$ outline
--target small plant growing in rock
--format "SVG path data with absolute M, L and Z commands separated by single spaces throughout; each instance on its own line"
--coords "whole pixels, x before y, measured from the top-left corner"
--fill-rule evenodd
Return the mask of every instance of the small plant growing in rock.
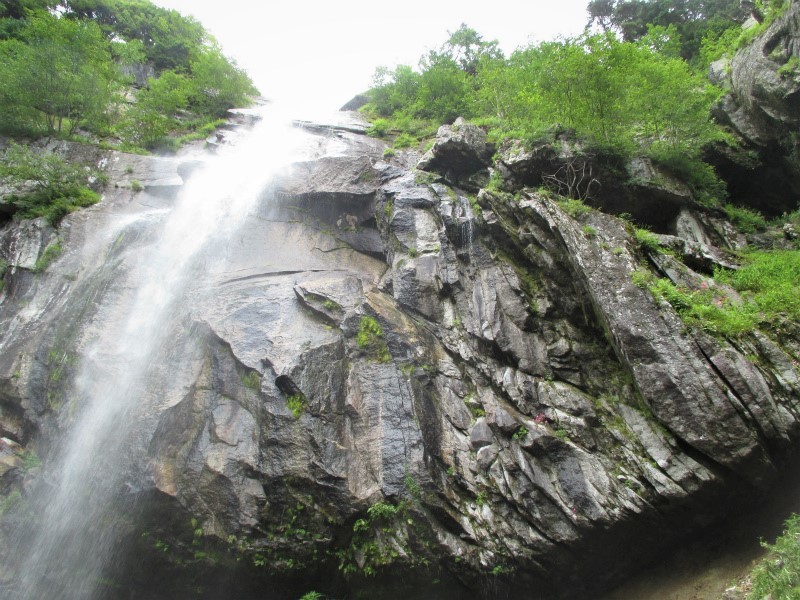
M 637 228 L 634 234 L 637 242 L 639 246 L 643 251 L 655 253 L 661 252 L 661 248 L 660 241 L 657 235 L 647 229 Z
M 574 219 L 578 219 L 589 213 L 592 210 L 580 200 L 576 199 L 566 199 L 557 201 L 558 206 L 565 212 Z
M 390 158 L 395 156 L 395 150 L 392 148 L 386 148 L 383 152 L 383 157 L 386 158 Z
M 33 273 L 41 273 L 45 271 L 51 263 L 55 261 L 59 257 L 62 252 L 62 247 L 60 242 L 54 242 L 46 247 L 44 251 L 35 264 L 33 268 Z
M 522 426 L 513 434 L 512 438 L 513 440 L 518 441 L 524 439 L 528 434 L 529 433 L 527 429 L 523 426 Z
M 375 318 L 368 316 L 363 316 L 360 321 L 359 331 L 356 337 L 356 341 L 359 348 L 368 351 L 376 362 L 383 363 L 389 362 L 391 358 L 385 341 L 383 338 L 383 332 L 381 327 Z
M 131 180 L 130 185 L 131 190 L 135 192 L 141 192 L 144 188 L 144 187 L 140 181 L 133 179 L 135 180 Z
M 581 229 L 583 234 L 588 238 L 592 238 L 596 236 L 598 232 L 596 228 L 590 225 L 584 225 Z
M 242 384 L 247 388 L 255 391 L 259 391 L 261 386 L 261 378 L 257 371 L 251 371 L 246 374 L 242 376 Z
M 326 299 L 323 303 L 323 307 L 328 310 L 331 311 L 340 311 L 342 307 L 336 302 L 330 299 Z
M 408 256 L 411 258 L 415 258 L 418 256 L 418 252 L 416 248 L 411 246 L 408 250 Z
M 654 277 L 652 273 L 647 269 L 643 268 L 639 268 L 631 273 L 631 280 L 634 285 L 642 289 L 647 289 L 649 285 L 653 283 Z
M 290 410 L 295 418 L 298 419 L 302 415 L 306 408 L 307 404 L 306 398 L 301 394 L 294 394 L 287 397 L 287 405 Z
M 559 427 L 555 429 L 553 433 L 555 437 L 556 437 L 562 441 L 566 442 L 570 440 L 568 433 L 565 429 Z

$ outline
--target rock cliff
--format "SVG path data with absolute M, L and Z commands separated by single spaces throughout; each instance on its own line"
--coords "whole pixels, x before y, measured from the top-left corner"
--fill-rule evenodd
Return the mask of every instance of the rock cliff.
M 800 164 L 798 160 L 798 139 L 796 133 L 800 124 L 800 64 L 797 59 L 800 48 L 800 5 L 792 2 L 785 14 L 774 22 L 765 32 L 736 54 L 732 61 L 723 61 L 712 68 L 712 77 L 729 90 L 714 113 L 718 121 L 728 126 L 737 141 L 737 148 L 724 147 L 712 153 L 712 158 L 729 185 L 733 200 L 758 207 L 762 211 L 778 214 L 796 209 L 794 200 L 800 191 Z
M 125 447 L 130 459 L 121 476 L 118 517 L 127 554 L 107 567 L 105 597 L 294 597 L 313 588 L 336 597 L 499 597 L 508 590 L 526 589 L 526 597 L 593 597 L 624 574 L 769 490 L 798 442 L 800 409 L 800 351 L 796 324 L 730 341 L 687 328 L 673 309 L 633 283 L 643 264 L 675 279 L 701 278 L 710 265 L 724 263 L 732 229 L 717 216 L 700 213 L 681 183 L 654 176 L 647 162 L 626 166 L 640 176 L 624 186 L 597 173 L 578 179 L 593 163 L 576 163 L 574 147 L 527 152 L 502 147 L 496 162 L 481 130 L 463 122 L 441 129 L 437 143 L 419 165 L 413 151 L 385 161 L 382 144 L 350 126 L 306 127 L 318 150 L 316 158 L 295 164 L 264 189 L 233 240 L 221 240 L 196 271 L 166 345 L 154 351 L 152 373 L 142 396 L 142 425 Z M 193 165 L 186 162 L 111 154 L 103 157 L 117 185 L 99 205 L 68 216 L 58 232 L 39 221 L 8 225 L 1 231 L 2 255 L 9 266 L 0 300 L 0 452 L 5 534 L 26 517 L 25 501 L 81 400 L 70 396 L 70 383 L 90 341 L 111 325 L 111 306 L 126 294 L 126 278 Z M 654 220 L 664 245 L 680 248 L 699 272 L 638 245 L 628 222 L 588 207 L 578 211 L 534 186 L 548 176 L 598 205 L 620 212 L 627 206 L 669 207 Z M 32 273 L 35 262 L 56 238 L 64 252 L 45 273 Z M 4 568 L 1 587 L 14 594 L 14 568 Z M 3 544 L 3 565 L 13 565 L 13 549 Z M 502 185 L 488 185 L 490 166 Z M 141 181 L 145 191 L 135 192 L 126 182 Z M 605 191 L 588 194 L 595 178 Z

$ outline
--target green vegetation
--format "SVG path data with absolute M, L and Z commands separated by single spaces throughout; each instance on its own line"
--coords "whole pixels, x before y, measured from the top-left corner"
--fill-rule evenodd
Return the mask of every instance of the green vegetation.
M 260 391 L 261 385 L 261 378 L 260 374 L 256 371 L 250 371 L 241 377 L 242 383 L 245 387 L 254 391 Z
M 698 60 L 703 39 L 718 37 L 729 30 L 738 30 L 740 25 L 749 15 L 739 0 L 683 0 L 679 2 L 672 0 L 590 0 L 588 8 L 591 23 L 604 30 L 611 30 L 620 33 L 627 42 L 635 41 L 644 38 L 653 26 L 674 28 L 679 37 L 669 46 L 669 51 L 679 55 L 688 61 Z
M 5 200 L 14 206 L 21 217 L 26 218 L 45 217 L 51 225 L 57 226 L 63 217 L 80 207 L 92 205 L 99 201 L 100 197 L 89 185 L 97 186 L 104 180 L 100 174 L 83 165 L 69 163 L 61 155 L 47 151 L 38 152 L 27 146 L 19 145 L 11 142 L 6 150 L 0 163 L 0 182 L 19 191 Z
M 357 346 L 366 351 L 375 362 L 384 363 L 389 362 L 391 358 L 389 351 L 383 336 L 383 331 L 380 325 L 375 318 L 367 316 L 363 316 L 360 321 L 359 331 L 356 337 Z
M 55 242 L 47 246 L 36 262 L 32 272 L 37 273 L 41 273 L 45 271 L 51 263 L 55 261 L 62 253 L 62 248 L 60 242 Z
M 557 201 L 557 203 L 561 209 L 575 219 L 579 219 L 590 212 L 592 209 L 584 204 L 581 200 L 575 199 L 566 199 Z
M 763 547 L 769 551 L 768 555 L 754 570 L 752 574 L 752 588 L 748 596 L 748 600 L 761 600 L 768 597 L 774 600 L 794 600 L 800 597 L 800 515 L 794 514 L 786 521 L 784 532 L 776 541 L 774 545 L 762 542 Z
M 4 259 L 0 258 L 0 292 L 2 292 L 5 286 L 5 276 L 8 269 L 8 262 Z
M 692 68 L 675 49 L 681 38 L 676 28 L 654 27 L 635 40 L 624 42 L 611 33 L 585 34 L 577 38 L 536 44 L 518 50 L 506 59 L 494 43 L 485 41 L 474 30 L 462 25 L 439 50 L 433 51 L 421 59 L 419 71 L 402 65 L 392 71 L 378 68 L 366 110 L 384 132 L 395 127 L 412 137 L 419 137 L 419 120 L 435 124 L 452 121 L 459 115 L 489 127 L 493 139 L 514 137 L 531 142 L 539 140 L 555 130 L 571 129 L 592 146 L 619 155 L 642 151 L 668 163 L 679 158 L 701 164 L 700 151 L 705 144 L 725 137 L 709 117 L 709 108 L 722 92 L 706 82 L 705 73 Z M 404 128 L 415 122 L 414 130 Z
M 180 143 L 182 136 L 200 131 L 224 115 L 227 109 L 247 104 L 257 92 L 246 74 L 224 57 L 213 39 L 198 22 L 145 0 L 30 0 L 25 2 L 3 3 L 0 14 L 0 133 L 31 136 L 50 135 L 69 137 L 77 133 L 121 137 L 124 148 L 169 149 Z M 136 103 L 128 109 L 123 96 L 132 79 L 126 74 L 148 66 L 154 67 L 156 76 L 149 79 L 146 86 L 136 92 Z
M 305 397 L 301 392 L 297 394 L 293 394 L 287 397 L 287 405 L 295 419 L 299 419 L 307 407 L 307 401 Z
M 644 251 L 654 253 L 662 252 L 660 242 L 658 236 L 649 230 L 641 228 L 636 228 L 634 231 L 634 236 L 640 248 Z
M 738 207 L 731 204 L 725 204 L 724 210 L 729 220 L 743 233 L 754 233 L 766 229 L 767 223 L 765 219 L 761 214 L 754 210 L 743 207 Z
M 513 434 L 512 439 L 516 441 L 524 439 L 528 434 L 529 433 L 527 429 L 523 426 L 522 426 Z
M 725 271 L 718 269 L 715 273 L 715 280 L 734 289 L 740 295 L 741 300 L 733 298 L 722 288 L 707 285 L 695 290 L 675 286 L 669 280 L 652 278 L 644 284 L 657 298 L 667 300 L 688 323 L 701 327 L 712 333 L 728 337 L 735 337 L 749 332 L 758 327 L 779 328 L 784 319 L 800 321 L 800 297 L 796 292 L 800 284 L 800 250 L 774 250 L 770 251 L 751 251 L 744 256 L 745 264 L 737 271 Z
M 380 501 L 367 508 L 366 518 L 359 518 L 353 525 L 353 535 L 349 546 L 336 553 L 340 561 L 339 568 L 346 576 L 358 573 L 367 576 L 374 576 L 381 568 L 390 564 L 400 556 L 399 549 L 403 549 L 407 542 L 402 530 L 402 522 L 407 519 L 407 507 L 404 503 L 396 504 Z

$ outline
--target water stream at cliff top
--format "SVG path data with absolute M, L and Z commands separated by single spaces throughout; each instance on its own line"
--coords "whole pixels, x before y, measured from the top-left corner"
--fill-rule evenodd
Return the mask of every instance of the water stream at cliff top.
M 173 207 L 141 212 L 146 238 L 154 241 L 140 250 L 112 284 L 117 289 L 112 309 L 105 309 L 104 327 L 95 340 L 82 349 L 71 394 L 75 400 L 71 425 L 53 455 L 53 464 L 46 462 L 33 495 L 32 512 L 39 517 L 37 531 L 19 531 L 14 538 L 20 551 L 17 581 L 12 596 L 26 600 L 81 599 L 94 597 L 105 566 L 114 559 L 117 516 L 113 499 L 129 482 L 126 476 L 140 425 L 150 403 L 162 401 L 147 385 L 159 365 L 153 362 L 158 350 L 172 343 L 173 324 L 179 322 L 191 305 L 186 291 L 203 276 L 203 257 L 214 256 L 214 246 L 232 237 L 248 213 L 252 210 L 270 179 L 279 169 L 300 158 L 310 136 L 292 127 L 290 123 L 261 108 L 261 120 L 249 133 L 205 160 L 184 185 Z

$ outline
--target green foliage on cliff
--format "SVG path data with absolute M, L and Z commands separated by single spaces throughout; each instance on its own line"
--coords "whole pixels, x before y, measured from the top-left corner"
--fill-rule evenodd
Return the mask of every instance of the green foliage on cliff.
M 623 41 L 610 32 L 584 35 L 576 38 L 530 45 L 504 58 L 493 42 L 486 42 L 474 31 L 462 26 L 439 51 L 424 56 L 416 70 L 408 66 L 377 70 L 366 113 L 388 120 L 384 126 L 402 130 L 414 121 L 450 122 L 459 115 L 487 126 L 494 139 L 512 137 L 535 142 L 555 130 L 569 129 L 596 147 L 608 149 L 615 154 L 648 153 L 665 163 L 677 162 L 676 156 L 698 163 L 701 147 L 724 136 L 708 115 L 710 107 L 720 96 L 722 91 L 708 83 L 704 73 L 696 72 L 680 55 L 680 36 L 674 27 L 653 27 L 632 43 Z M 460 56 L 469 56 L 465 63 Z
M 73 133 L 81 124 L 89 122 L 99 127 L 107 118 L 107 108 L 115 97 L 117 72 L 111 58 L 109 45 L 96 24 L 90 21 L 76 21 L 55 17 L 44 11 L 28 16 L 15 38 L 0 42 L 0 112 L 5 123 L 18 130 L 40 131 L 49 134 Z
M 752 576 L 752 588 L 748 596 L 748 600 L 761 600 L 768 597 L 774 600 L 794 600 L 800 597 L 800 515 L 794 514 L 786 521 L 784 533 L 776 539 L 775 544 L 761 543 L 769 551 L 768 555 L 754 570 Z
M 19 215 L 25 218 L 45 217 L 51 225 L 56 226 L 65 215 L 79 208 L 95 204 L 101 197 L 88 186 L 101 184 L 102 179 L 99 174 L 86 166 L 73 164 L 60 155 L 52 152 L 34 150 L 30 147 L 11 143 L 3 155 L 0 164 L 0 183 L 18 191 L 4 200 L 14 205 Z
M 389 362 L 391 358 L 387 345 L 384 339 L 382 328 L 375 318 L 367 316 L 363 316 L 360 321 L 359 328 L 356 338 L 356 342 L 358 347 L 366 351 L 372 359 L 377 362 L 384 363 Z
M 800 322 L 800 297 L 796 291 L 800 286 L 800 250 L 777 250 L 772 251 L 752 251 L 745 255 L 745 264 L 737 271 L 718 270 L 714 273 L 716 282 L 732 288 L 739 296 L 732 295 L 723 287 L 706 285 L 694 290 L 676 286 L 666 279 L 649 280 L 646 284 L 654 295 L 669 302 L 685 320 L 712 333 L 728 337 L 734 337 L 751 332 L 757 328 L 779 330 L 785 321 Z
M 650 26 L 673 27 L 680 36 L 680 42 L 676 47 L 683 58 L 690 61 L 697 58 L 703 38 L 711 36 L 718 36 L 724 31 L 737 28 L 750 15 L 739 0 L 590 0 L 587 9 L 591 24 L 605 31 L 613 31 L 622 35 L 624 41 L 636 41 L 647 35 Z
M 170 147 L 168 142 L 216 121 L 230 108 L 248 104 L 257 91 L 245 73 L 225 57 L 213 39 L 196 20 L 157 6 L 146 0 L 76 0 L 52 2 L 19 1 L 4 3 L 0 17 L 0 129 L 9 134 L 69 136 L 82 129 L 101 136 L 118 135 L 127 146 L 149 148 Z M 132 79 L 123 73 L 153 67 L 157 76 L 149 79 L 144 89 L 135 92 L 136 100 L 132 108 L 122 95 Z

